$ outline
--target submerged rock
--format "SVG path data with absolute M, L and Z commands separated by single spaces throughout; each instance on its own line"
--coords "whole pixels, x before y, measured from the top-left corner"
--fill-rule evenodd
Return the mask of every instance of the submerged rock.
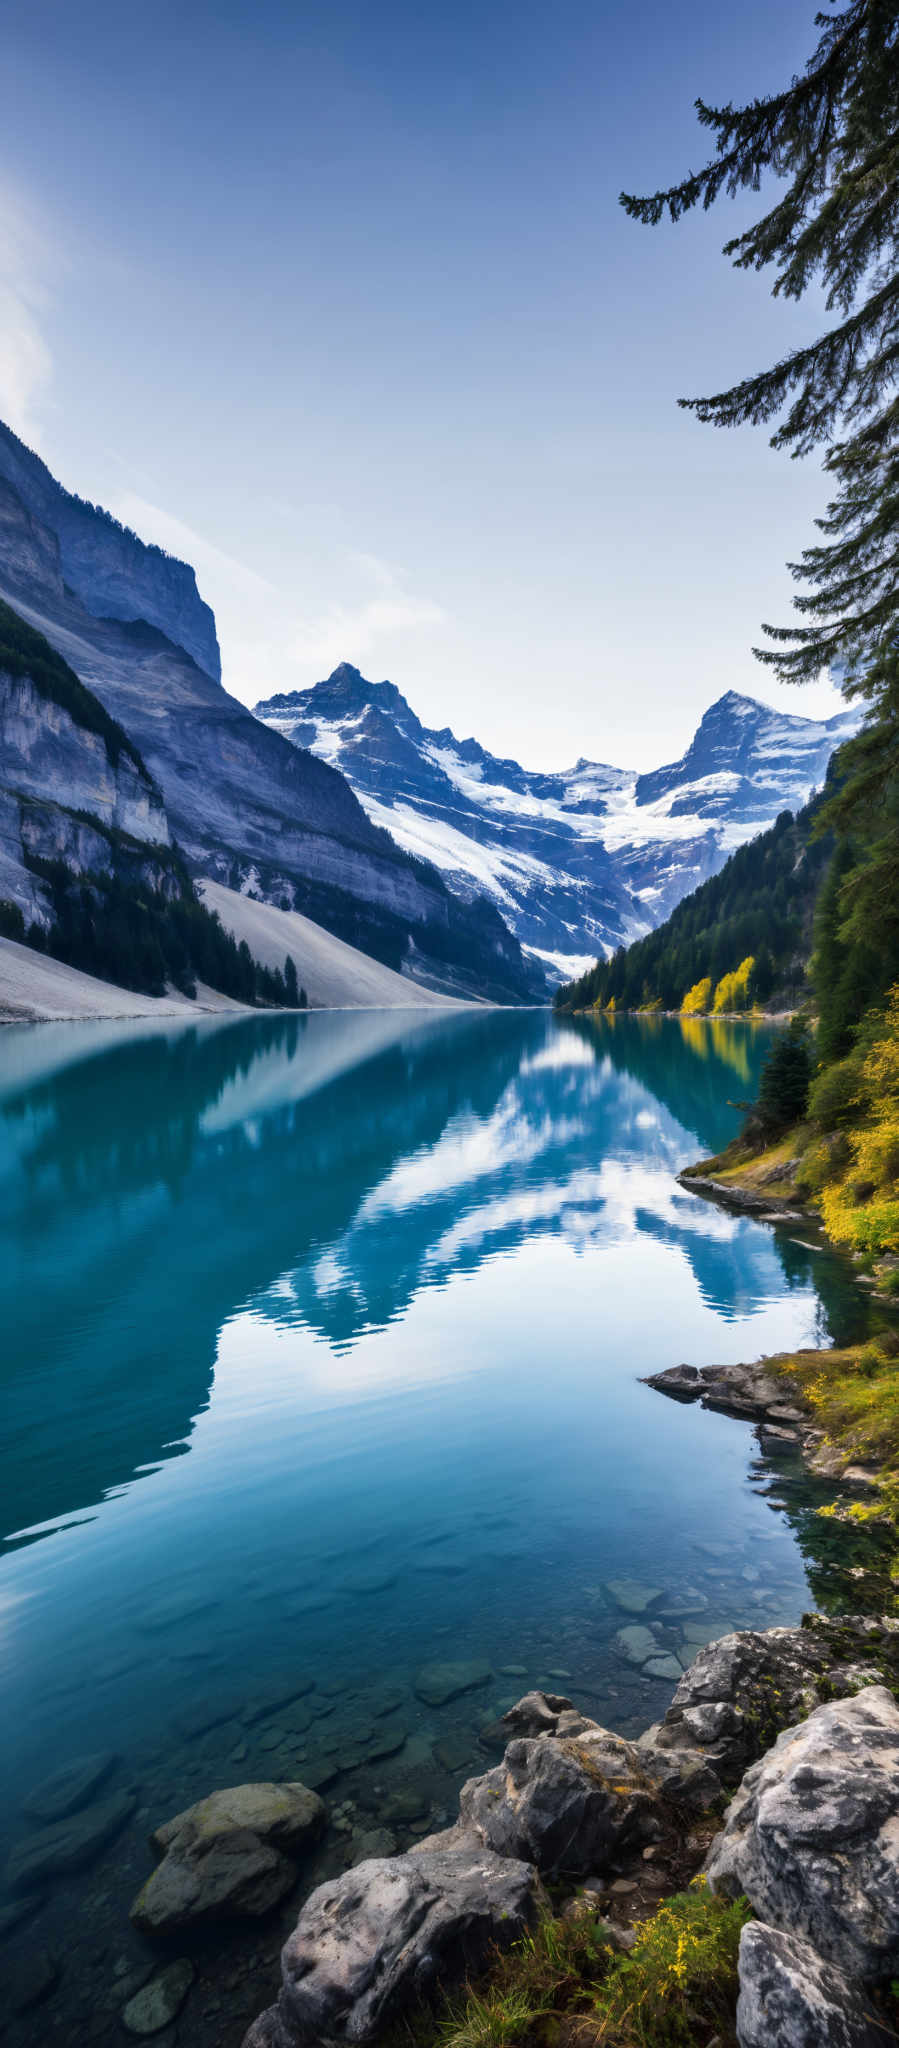
M 776 1928 L 805 1936 L 822 1955 L 852 1976 L 871 1983 L 894 1970 L 899 1946 L 899 1706 L 884 1686 L 871 1686 L 853 1698 L 818 1707 L 800 1726 L 785 1731 L 759 1763 L 747 1772 L 706 1865 L 711 1888 L 735 1896 L 744 1892 L 757 1914 Z
M 652 1586 L 647 1586 L 635 1580 L 625 1578 L 605 1582 L 605 1590 L 618 1608 L 626 1612 L 639 1615 L 654 1607 L 663 1597 L 663 1589 Z
M 803 1939 L 754 1920 L 743 1929 L 739 1953 L 739 1994 L 736 2017 L 739 2048 L 775 2048 L 775 2044 L 789 2044 L 789 2048 L 886 2048 L 889 2037 L 882 2022 L 870 2008 L 858 1984 L 849 1980 L 834 1964 L 826 1962 Z
M 188 1959 L 181 1959 L 172 1963 L 146 1983 L 125 2006 L 122 2015 L 123 2024 L 128 2031 L 137 2036 L 150 2036 L 161 2031 L 173 2021 L 182 2007 L 194 1980 L 194 1967 Z
M 439 1707 L 468 1691 L 480 1688 L 489 1683 L 493 1675 L 490 1665 L 484 1659 L 432 1661 L 421 1668 L 414 1681 L 414 1689 L 418 1697 L 430 1706 Z
M 407 2006 L 433 1990 L 481 1969 L 492 1951 L 519 1939 L 536 1914 L 537 1888 L 534 1870 L 526 1863 L 495 1856 L 471 1839 L 447 1848 L 414 1850 L 402 1856 L 365 1861 L 338 1879 L 320 1886 L 304 1905 L 296 1928 L 282 1950 L 282 1988 L 278 2003 L 256 2021 L 246 2037 L 245 2048 L 296 2048 L 323 2040 L 358 2044 L 371 2040 Z
M 106 1751 L 75 1759 L 38 1785 L 23 1801 L 23 1811 L 30 1816 L 49 1823 L 62 1819 L 87 1804 L 93 1794 L 110 1774 L 115 1766 L 116 1758 L 112 1752 Z
M 214 1793 L 156 1830 L 151 1841 L 164 1858 L 133 1902 L 130 1919 L 142 1933 L 156 1937 L 205 1921 L 231 1917 L 260 1917 L 273 1908 L 297 1881 L 297 1866 L 293 1858 L 313 1844 L 324 1828 L 327 1810 L 318 1795 L 302 1783 L 249 1784 Z
M 133 1793 L 119 1793 L 26 1837 L 13 1848 L 7 1863 L 7 1887 L 13 1894 L 38 1890 L 54 1877 L 67 1874 L 90 1862 L 120 1832 L 135 1811 L 137 1800 Z

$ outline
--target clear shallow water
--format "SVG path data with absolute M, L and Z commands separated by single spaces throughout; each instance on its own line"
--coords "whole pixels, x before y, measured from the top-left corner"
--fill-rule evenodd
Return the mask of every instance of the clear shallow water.
M 47 1942 L 76 1902 L 81 1945 L 51 1999 L 18 2023 L 24 2038 L 101 2038 L 95 1974 L 135 1952 L 126 1906 L 149 1867 L 146 1830 L 214 1786 L 262 1776 L 335 1777 L 325 1796 L 370 1828 L 396 1794 L 419 1804 L 421 1830 L 452 1809 L 458 1783 L 488 1762 L 476 1731 L 530 1683 L 550 1679 L 612 1726 L 636 1731 L 664 1709 L 673 1687 L 624 1663 L 613 1642 L 623 1620 L 604 1584 L 625 1575 L 664 1589 L 697 1588 L 710 1629 L 794 1620 L 809 1601 L 810 1520 L 800 1490 L 788 1515 L 772 1512 L 743 1427 L 663 1400 L 638 1379 L 673 1362 L 735 1361 L 857 1330 L 862 1304 L 834 1255 L 709 1206 L 676 1187 L 677 1168 L 729 1138 L 767 1047 L 764 1029 L 665 1020 L 557 1021 L 545 1013 L 343 1014 L 170 1026 L 45 1026 L 0 1034 L 0 1312 L 4 1417 L 0 1583 L 4 1848 L 28 1831 L 21 1794 L 72 1757 L 108 1745 L 121 1759 L 107 1789 L 133 1784 L 137 1811 L 116 1842 L 76 1878 L 57 1883 L 6 1944 L 14 1962 Z M 495 1676 L 438 1710 L 415 1697 L 414 1675 L 425 1661 L 483 1657 Z M 241 2038 L 201 2006 L 192 1994 L 190 2040 Z M 406 1741 L 388 1758 L 373 1755 L 387 1687 L 397 1692 L 388 1726 Z M 315 1869 L 341 1867 L 349 1836 L 331 1834 Z M 316 1681 L 302 1705 L 272 1705 L 304 1678 Z M 251 1952 L 262 1977 L 277 1947 L 277 1923 L 269 1950 Z M 663 1647 L 690 1655 L 676 1624 Z

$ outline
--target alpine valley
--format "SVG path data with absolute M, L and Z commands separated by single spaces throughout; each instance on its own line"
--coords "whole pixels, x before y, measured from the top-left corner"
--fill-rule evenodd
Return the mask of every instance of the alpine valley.
M 821 722 L 780 712 L 730 690 L 709 707 L 681 760 L 644 774 L 582 759 L 566 772 L 534 772 L 488 753 L 476 740 L 425 727 L 392 682 L 368 683 L 355 667 L 343 662 L 328 679 L 307 690 L 272 696 L 256 705 L 256 716 L 275 731 L 343 772 L 373 823 L 386 828 L 399 845 L 437 866 L 453 892 L 470 900 L 489 896 L 524 947 L 539 957 L 551 983 L 571 979 L 590 963 L 660 925 L 679 901 L 720 868 L 734 849 L 767 828 L 785 810 L 796 811 L 822 783 L 832 751 L 857 727 L 858 715 L 851 710 Z

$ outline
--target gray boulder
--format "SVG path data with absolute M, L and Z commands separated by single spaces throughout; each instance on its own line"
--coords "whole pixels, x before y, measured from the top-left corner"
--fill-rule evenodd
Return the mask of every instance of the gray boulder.
M 654 1733 L 655 1747 L 701 1750 L 725 1783 L 737 1783 L 744 1770 L 766 1751 L 780 1731 L 797 1723 L 825 1699 L 850 1694 L 899 1670 L 899 1623 L 842 1617 L 832 1620 L 810 1615 L 799 1629 L 731 1632 L 701 1648 L 679 1682 L 670 1707 Z
M 367 1861 L 313 1892 L 282 1952 L 282 1990 L 277 2004 L 259 2017 L 246 2036 L 244 2048 L 296 2048 L 323 2040 L 358 2044 L 372 2039 L 410 2003 L 483 1967 L 491 1951 L 519 1939 L 535 1916 L 537 1904 L 536 1872 L 524 1862 L 499 1858 L 469 1839 L 451 1846 Z
M 805 1936 L 826 1959 L 865 1983 L 895 1971 L 899 1942 L 899 1706 L 885 1687 L 875 1686 L 853 1698 L 818 1707 L 799 1727 L 784 1732 L 767 1755 L 746 1774 L 707 1862 L 711 1889 L 733 1896 L 745 1893 L 757 1915 L 774 1927 Z
M 464 1785 L 460 1797 L 460 1823 L 497 1855 L 533 1861 L 540 1871 L 562 1869 L 573 1874 L 602 1869 L 608 1863 L 646 1843 L 659 1833 L 658 1796 L 636 1746 L 601 1728 L 589 1725 L 577 1736 L 521 1738 L 509 1743 L 502 1764 Z
M 736 2017 L 739 2048 L 885 2048 L 890 2036 L 869 2007 L 862 1991 L 833 1964 L 824 1961 L 809 1945 L 797 1937 L 755 1920 L 742 1930 L 739 1955 L 739 1994 Z
M 135 1899 L 131 1909 L 132 1923 L 143 1933 L 156 1938 L 204 1921 L 235 1917 L 258 1918 L 272 1909 L 297 1881 L 296 1858 L 315 1842 L 325 1826 L 327 1810 L 317 1794 L 301 1783 L 262 1783 L 239 1786 L 214 1793 L 157 1829 L 151 1839 L 163 1859 Z
M 580 1713 L 568 1697 L 533 1689 L 509 1709 L 494 1726 L 504 1729 L 506 1742 L 510 1736 L 535 1737 L 541 1735 L 575 1735 L 596 1727 L 596 1723 Z

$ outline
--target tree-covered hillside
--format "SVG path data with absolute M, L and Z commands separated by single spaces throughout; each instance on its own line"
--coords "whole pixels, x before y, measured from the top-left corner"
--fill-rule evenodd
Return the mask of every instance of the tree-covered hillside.
M 707 978 L 712 989 L 749 957 L 755 961 L 749 991 L 752 1000 L 790 1008 L 806 996 L 814 904 L 831 852 L 830 840 L 812 836 L 820 799 L 815 799 L 795 817 L 785 811 L 768 831 L 734 853 L 721 871 L 681 901 L 665 924 L 606 961 L 599 962 L 577 981 L 558 991 L 556 1008 L 574 1010 L 595 1006 L 634 1009 L 653 1005 L 679 1011 L 688 993 Z

